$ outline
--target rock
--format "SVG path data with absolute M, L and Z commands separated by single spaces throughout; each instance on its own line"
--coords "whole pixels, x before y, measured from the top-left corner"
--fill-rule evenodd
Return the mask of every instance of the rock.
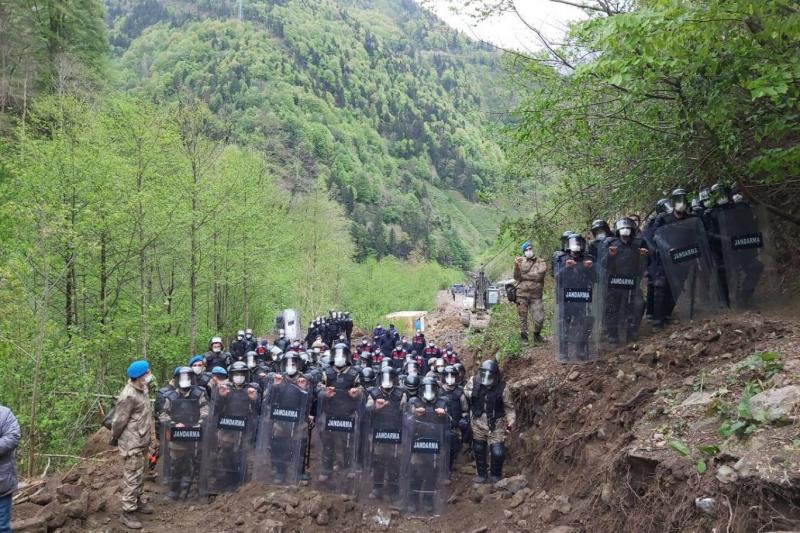
M 707 342 L 715 342 L 719 340 L 722 334 L 720 330 L 715 330 L 717 331 L 707 331 L 705 334 L 704 341 Z
M 84 491 L 78 499 L 71 502 L 66 505 L 66 510 L 69 517 L 76 519 L 82 519 L 87 516 L 89 509 L 89 494 Z
M 731 466 L 723 465 L 718 468 L 716 473 L 716 477 L 722 484 L 735 482 L 738 478 L 738 474 Z
M 313 497 L 302 501 L 299 507 L 302 514 L 314 517 L 318 516 L 322 512 L 328 510 L 330 506 L 324 502 L 323 498 L 318 494 Z
M 692 377 L 688 377 L 683 380 L 683 385 L 686 386 L 692 386 L 694 383 L 694 378 Z
M 725 352 L 719 357 L 722 359 L 729 359 L 733 358 L 733 354 L 730 352 Z
M 56 489 L 59 502 L 64 503 L 76 500 L 80 498 L 82 492 L 83 492 L 82 488 L 76 485 L 67 484 L 63 484 Z
M 540 515 L 541 520 L 546 523 L 550 523 L 556 521 L 560 516 L 559 512 L 554 505 L 549 505 L 543 509 Z
M 67 519 L 67 511 L 65 507 L 56 501 L 53 501 L 43 508 L 41 510 L 38 515 L 45 520 L 49 529 L 55 529 L 63 526 Z
M 270 519 L 266 519 L 265 521 L 261 522 L 258 526 L 256 530 L 259 533 L 283 533 L 284 526 L 283 522 L 278 521 Z
M 493 485 L 498 489 L 503 489 L 515 494 L 528 486 L 528 479 L 523 475 L 514 476 L 502 479 Z
M 527 520 L 522 519 L 517 521 L 517 525 L 520 529 L 524 531 L 529 530 L 529 525 Z
M 683 408 L 697 406 L 704 406 L 710 404 L 713 400 L 714 396 L 714 392 L 693 392 L 679 405 Z
M 624 380 L 625 376 L 625 374 L 623 370 L 621 369 L 617 371 L 616 378 L 616 379 L 621 381 Z
M 47 523 L 44 517 L 38 515 L 25 520 L 20 520 L 11 522 L 11 531 L 18 533 L 47 533 Z
M 508 509 L 512 509 L 517 507 L 522 504 L 525 500 L 526 495 L 524 492 L 520 491 L 513 496 L 510 501 L 507 507 Z
M 245 521 L 244 517 L 240 516 L 236 518 L 234 522 L 235 525 L 240 526 L 244 525 Z
M 547 533 L 577 533 L 580 531 L 579 530 L 575 528 L 570 526 L 562 525 L 563 526 L 558 526 L 547 531 Z
M 513 512 L 511 512 L 511 511 L 507 509 L 503 511 L 504 517 L 507 519 L 509 519 L 513 517 Z
M 94 514 L 102 512 L 106 510 L 107 506 L 107 497 L 100 495 L 94 495 L 90 501 L 90 505 L 89 509 L 90 513 Z
M 612 487 L 610 483 L 604 483 L 601 492 L 601 501 L 607 505 L 610 504 L 613 492 L 612 491 Z
M 488 526 L 484 526 L 473 530 L 472 533 L 487 533 L 489 532 L 489 528 Z
M 286 492 L 270 492 L 267 497 L 270 504 L 283 508 L 287 506 L 295 507 L 299 505 L 300 501 L 296 495 Z
M 559 495 L 561 496 L 556 497 L 555 502 L 556 509 L 562 514 L 567 514 L 572 510 L 569 500 L 568 496 L 564 495 Z
M 756 413 L 760 411 L 766 412 L 769 420 L 778 420 L 787 417 L 800 402 L 800 386 L 796 385 L 789 386 L 762 392 L 751 397 L 749 402 L 751 413 Z
M 548 497 L 548 495 L 546 491 L 542 490 L 534 496 L 535 499 L 540 500 L 546 500 Z
M 67 484 L 77 484 L 81 477 L 79 472 L 73 470 L 67 474 L 62 479 L 62 483 Z
M 252 503 L 253 510 L 257 512 L 263 512 L 269 504 L 269 502 L 266 497 L 261 496 L 253 498 Z
M 447 501 L 447 504 L 451 505 L 455 504 L 459 501 L 459 497 L 456 495 L 454 494 L 450 496 Z
M 317 514 L 315 521 L 317 525 L 324 526 L 329 524 L 330 518 L 328 510 L 325 509 Z
M 573 381 L 577 379 L 580 375 L 581 374 L 577 371 L 572 371 L 568 376 L 568 380 Z
M 31 496 L 29 501 L 37 505 L 44 506 L 50 503 L 53 499 L 53 494 L 49 491 L 45 489 L 37 492 Z

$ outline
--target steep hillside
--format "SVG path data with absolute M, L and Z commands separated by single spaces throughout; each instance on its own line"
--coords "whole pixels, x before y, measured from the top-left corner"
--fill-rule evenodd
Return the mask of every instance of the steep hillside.
M 238 19 L 238 2 L 162 0 L 108 0 L 107 9 L 111 42 L 123 67 L 121 83 L 126 89 L 164 100 L 179 98 L 183 91 L 199 95 L 227 123 L 231 140 L 256 147 L 266 155 L 273 172 L 288 191 L 309 191 L 316 180 L 323 178 L 350 218 L 359 257 L 390 255 L 424 257 L 462 268 L 495 234 L 501 216 L 494 207 L 475 203 L 490 194 L 503 166 L 503 154 L 489 135 L 483 107 L 494 98 L 489 81 L 496 73 L 496 54 L 471 43 L 409 0 L 381 0 L 350 2 L 244 1 L 241 23 Z M 461 194 L 468 201 L 452 200 Z

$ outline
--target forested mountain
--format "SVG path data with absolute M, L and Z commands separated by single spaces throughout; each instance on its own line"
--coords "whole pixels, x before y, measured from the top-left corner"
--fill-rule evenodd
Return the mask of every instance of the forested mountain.
M 490 138 L 484 112 L 491 98 L 490 79 L 494 73 L 496 54 L 470 42 L 409 0 L 331 1 L 243 1 L 242 22 L 238 21 L 238 1 L 107 0 L 109 39 L 124 68 L 119 82 L 127 89 L 161 101 L 180 98 L 186 92 L 199 96 L 223 122 L 231 141 L 256 147 L 281 185 L 294 192 L 308 192 L 318 178 L 323 179 L 352 222 L 357 258 L 390 254 L 403 258 L 413 255 L 464 268 L 469 265 L 469 255 L 492 240 L 501 215 L 495 211 L 467 205 L 490 191 L 504 163 L 502 153 Z

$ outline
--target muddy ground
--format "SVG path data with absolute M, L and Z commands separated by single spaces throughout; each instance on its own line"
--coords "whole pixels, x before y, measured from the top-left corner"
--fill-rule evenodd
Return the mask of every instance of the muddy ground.
M 452 481 L 452 493 L 445 515 L 428 519 L 408 518 L 391 509 L 365 505 L 340 496 L 302 488 L 288 489 L 252 483 L 211 503 L 163 501 L 164 488 L 154 480 L 147 481 L 146 496 L 157 510 L 154 515 L 141 517 L 146 531 L 161 532 L 180 530 L 277 532 L 334 530 L 338 531 L 547 532 L 663 531 L 732 532 L 800 530 L 800 336 L 796 314 L 783 312 L 730 314 L 686 325 L 676 324 L 659 333 L 608 353 L 601 361 L 578 366 L 562 366 L 554 361 L 550 343 L 528 349 L 521 357 L 501 364 L 518 411 L 518 422 L 508 442 L 510 454 L 502 487 L 472 486 L 473 466 L 467 453 L 461 456 Z M 83 460 L 69 471 L 41 480 L 33 480 L 16 496 L 15 519 L 19 531 L 123 531 L 118 522 L 120 461 L 108 446 L 105 429 L 88 439 Z M 462 348 L 465 333 L 458 321 L 458 306 L 443 292 L 427 325 L 436 340 L 453 342 L 470 365 L 473 357 Z M 720 428 L 735 429 L 728 437 L 720 433 Z

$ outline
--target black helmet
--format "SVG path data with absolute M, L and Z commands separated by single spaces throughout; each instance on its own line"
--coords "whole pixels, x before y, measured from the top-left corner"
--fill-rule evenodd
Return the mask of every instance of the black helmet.
M 586 242 L 584 237 L 579 234 L 573 233 L 568 240 L 569 251 L 584 251 L 586 246 Z M 574 247 L 579 247 L 579 250 L 573 250 Z
M 379 385 L 382 389 L 386 390 L 390 390 L 396 385 L 397 377 L 394 367 L 383 367 L 380 371 L 380 380 Z
M 636 230 L 636 224 L 631 218 L 627 217 L 623 217 L 615 223 L 615 233 L 617 236 L 621 236 L 621 230 L 626 229 L 631 230 L 625 236 L 631 236 L 635 234 Z
M 712 186 L 710 191 L 715 203 L 718 205 L 722 205 L 732 203 L 732 194 L 730 188 L 726 185 L 721 183 L 717 183 Z
M 228 373 L 231 380 L 234 384 L 239 385 L 243 384 L 249 380 L 249 376 L 250 372 L 246 364 L 242 361 L 237 361 L 232 364 L 229 368 Z M 243 376 L 244 380 L 237 383 L 237 376 Z
M 499 375 L 499 367 L 495 359 L 490 359 L 483 362 L 480 367 L 479 376 L 480 384 L 484 386 L 492 386 L 498 381 Z
M 591 232 L 596 239 L 604 237 L 610 235 L 611 231 L 606 221 L 601 219 L 597 219 L 592 222 L 591 228 Z
M 674 207 L 674 211 L 678 213 L 685 213 L 688 207 L 686 200 L 687 195 L 687 191 L 683 188 L 680 187 L 673 190 L 671 194 L 672 204 Z
M 176 388 L 186 389 L 190 388 L 196 384 L 196 375 L 190 366 L 182 366 L 176 368 L 173 375 L 175 379 L 175 384 Z
M 418 376 L 420 372 L 420 369 L 416 359 L 406 359 L 403 365 L 403 373 L 407 376 L 413 375 Z
M 568 230 L 563 233 L 560 239 L 561 246 L 561 250 L 563 251 L 567 251 L 569 237 L 574 233 L 570 230 Z
M 432 377 L 427 377 L 422 380 L 422 389 L 420 395 L 424 401 L 429 402 L 433 402 L 437 399 L 438 395 L 439 387 L 439 381 Z
M 454 365 L 447 365 L 444 370 L 443 375 L 443 379 L 444 383 L 450 386 L 454 386 L 458 384 L 460 377 L 459 373 L 457 369 Z
M 656 214 L 666 213 L 671 212 L 672 208 L 670 201 L 666 198 L 661 198 L 656 204 Z
M 299 353 L 293 352 L 287 352 L 281 360 L 280 365 L 281 371 L 289 376 L 294 376 L 304 371 L 304 362 Z
M 359 354 L 359 360 L 362 367 L 366 367 L 371 366 L 372 359 L 371 358 L 371 352 L 368 350 L 362 350 Z
M 464 379 L 466 375 L 466 370 L 464 366 L 461 362 L 458 362 L 451 366 L 457 371 L 459 378 L 459 383 L 463 383 Z
M 408 375 L 405 379 L 405 388 L 407 393 L 412 396 L 416 396 L 419 390 L 421 380 L 418 375 Z
M 366 367 L 361 370 L 361 380 L 365 388 L 368 388 L 374 386 L 376 382 L 376 372 L 370 367 Z
M 698 196 L 699 201 L 704 205 L 709 200 L 710 196 L 710 192 L 709 188 L 704 188 L 699 191 Z

